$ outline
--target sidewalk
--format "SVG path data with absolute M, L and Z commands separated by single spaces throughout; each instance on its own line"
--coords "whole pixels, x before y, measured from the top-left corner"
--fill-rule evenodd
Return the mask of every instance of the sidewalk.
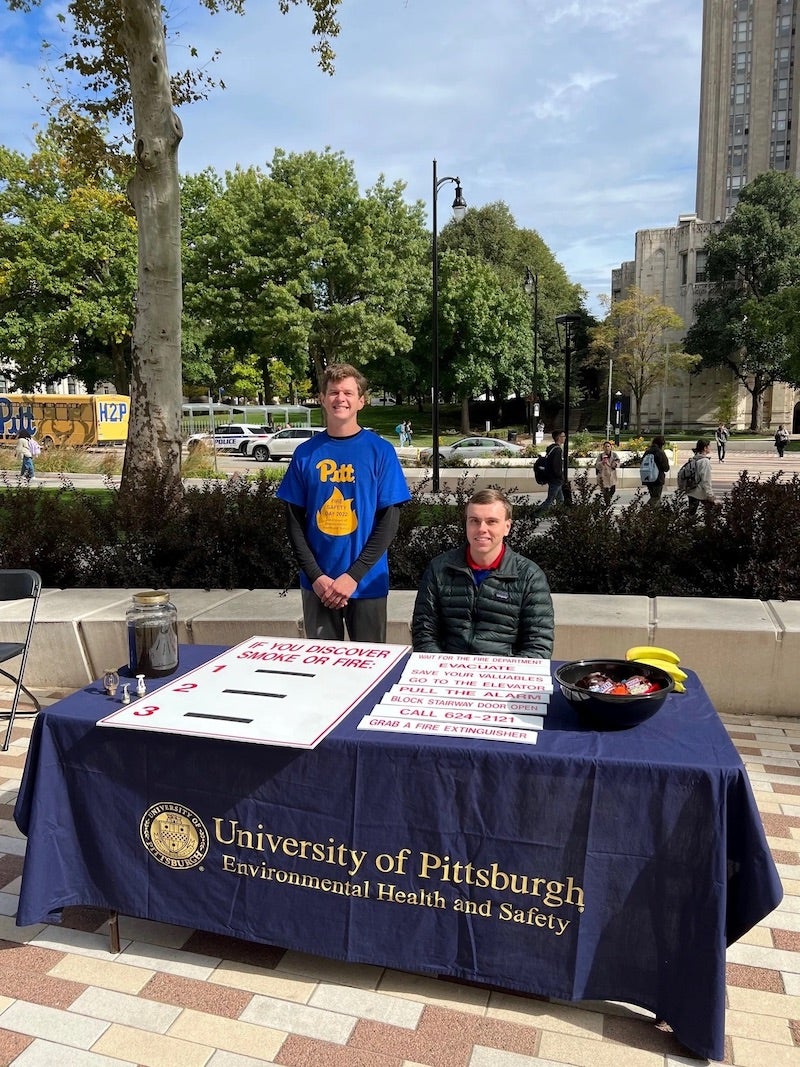
M 0 755 L 0 1067 L 256 1067 L 268 1063 L 299 1067 L 671 1067 L 707 1062 L 690 1058 L 670 1033 L 640 1009 L 610 1003 L 570 1005 L 363 965 L 350 965 L 192 930 L 121 917 L 122 952 L 110 954 L 104 912 L 86 908 L 66 908 L 63 925 L 16 928 L 14 922 L 25 844 L 12 819 L 33 719 L 17 719 L 10 752 Z M 738 1067 L 800 1067 L 800 720 L 723 719 L 746 765 L 786 895 L 780 907 L 729 950 L 726 1063 Z M 48 705 L 64 693 L 39 694 Z
M 766 448 L 766 442 L 742 442 L 729 447 L 726 461 L 720 464 L 712 447 L 712 475 L 715 492 L 724 494 L 738 478 L 741 471 L 746 470 L 752 476 L 765 478 L 781 470 L 785 479 L 800 473 L 800 452 L 788 451 L 780 460 L 773 448 Z M 442 485 L 467 477 L 475 477 L 501 485 L 512 492 L 516 500 L 526 496 L 536 503 L 546 492 L 546 487 L 535 485 L 532 472 L 532 460 L 517 460 L 493 467 L 490 462 L 468 467 L 450 468 L 440 467 Z M 34 487 L 52 489 L 71 484 L 80 489 L 119 487 L 121 475 L 108 477 L 101 474 L 56 473 L 37 470 Z M 219 454 L 218 459 L 221 480 L 237 475 L 256 475 L 270 467 L 285 471 L 288 465 L 284 463 L 265 464 L 241 455 Z M 404 469 L 407 481 L 412 485 L 431 478 L 431 468 L 410 466 L 418 459 L 419 448 L 395 448 L 398 456 L 407 465 Z M 638 467 L 620 471 L 620 500 L 630 500 L 639 486 Z M 675 490 L 675 472 L 690 454 L 690 446 L 681 446 L 665 492 L 669 493 Z M 206 479 L 184 479 L 184 485 L 202 488 Z M 17 485 L 17 473 L 8 471 L 7 477 L 10 484 Z M 591 480 L 595 479 L 592 466 L 586 469 Z M 570 470 L 570 478 L 579 472 Z

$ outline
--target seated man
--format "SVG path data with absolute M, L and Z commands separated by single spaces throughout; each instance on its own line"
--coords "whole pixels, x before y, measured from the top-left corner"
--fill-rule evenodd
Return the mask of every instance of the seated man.
M 416 598 L 412 623 L 412 638 L 414 651 L 500 655 L 533 658 L 551 658 L 554 630 L 554 612 L 548 584 L 544 574 L 536 564 L 508 547 L 504 540 L 511 528 L 512 506 L 502 491 L 484 488 L 473 494 L 465 509 L 467 545 L 438 555 L 427 567 Z

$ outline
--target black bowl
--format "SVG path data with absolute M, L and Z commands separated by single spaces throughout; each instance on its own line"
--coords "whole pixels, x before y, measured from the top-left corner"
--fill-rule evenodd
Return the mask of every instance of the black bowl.
M 661 706 L 666 698 L 674 689 L 673 679 L 668 673 L 660 668 L 633 661 L 621 660 L 599 659 L 567 662 L 556 669 L 554 677 L 562 693 L 569 703 L 597 729 L 618 729 L 631 727 L 650 718 Z M 635 675 L 657 684 L 659 688 L 649 693 L 620 695 L 593 691 L 579 684 L 590 675 L 596 673 L 601 674 L 619 684 Z

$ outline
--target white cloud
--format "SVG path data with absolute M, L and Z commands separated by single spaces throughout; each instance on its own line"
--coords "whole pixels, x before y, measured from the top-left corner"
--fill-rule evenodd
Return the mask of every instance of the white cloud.
M 531 111 L 537 119 L 569 119 L 584 105 L 593 88 L 605 82 L 614 80 L 614 74 L 584 72 L 572 74 L 565 82 L 548 86 L 543 96 L 531 105 Z

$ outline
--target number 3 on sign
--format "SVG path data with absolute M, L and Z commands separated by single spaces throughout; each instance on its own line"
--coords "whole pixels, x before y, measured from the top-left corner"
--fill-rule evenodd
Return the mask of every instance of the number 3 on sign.
M 149 716 L 160 710 L 160 707 L 155 705 L 151 705 L 135 709 L 132 713 L 136 716 Z

